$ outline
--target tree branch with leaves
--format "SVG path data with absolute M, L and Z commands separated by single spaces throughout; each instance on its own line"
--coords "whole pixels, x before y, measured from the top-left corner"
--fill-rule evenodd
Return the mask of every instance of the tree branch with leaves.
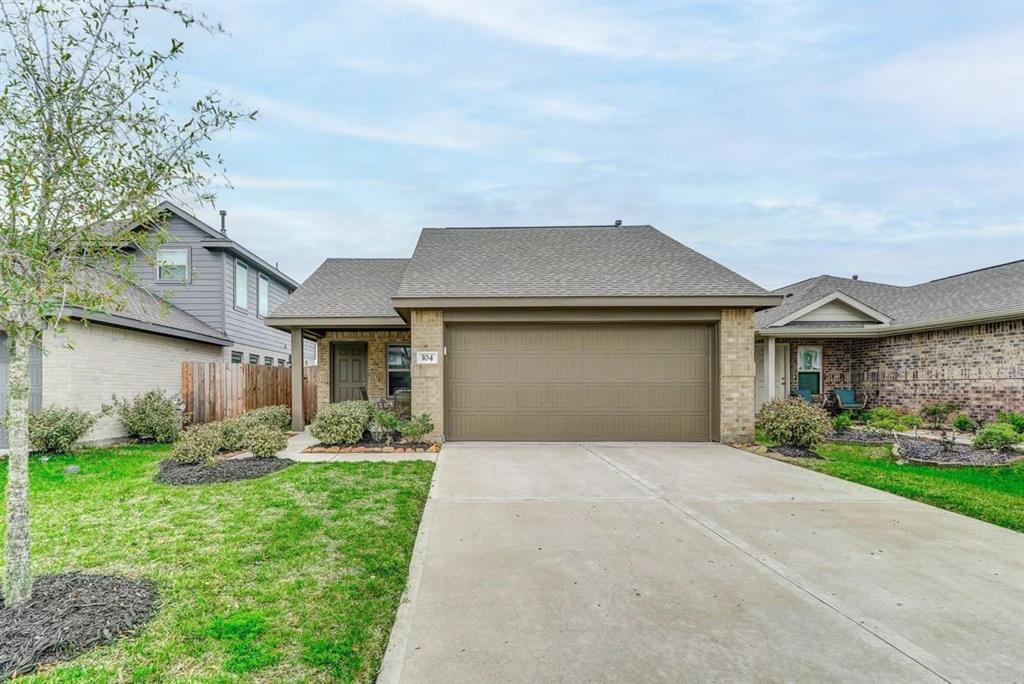
M 0 327 L 8 343 L 10 385 L 6 423 L 10 440 L 3 591 L 6 605 L 17 605 L 31 597 L 28 491 L 29 352 L 48 328 L 60 328 L 69 316 L 90 312 L 117 313 L 126 289 L 134 284 L 136 252 L 150 254 L 167 237 L 156 206 L 164 197 L 192 198 L 198 202 L 213 202 L 208 190 L 212 178 L 222 172 L 223 160 L 208 149 L 215 135 L 256 114 L 240 112 L 211 91 L 177 114 L 172 100 L 179 81 L 172 67 L 185 48 L 178 36 L 156 48 L 143 43 L 139 22 L 149 13 L 171 18 L 179 31 L 197 30 L 213 35 L 223 30 L 175 3 L 143 0 L 26 1 L 0 2 Z

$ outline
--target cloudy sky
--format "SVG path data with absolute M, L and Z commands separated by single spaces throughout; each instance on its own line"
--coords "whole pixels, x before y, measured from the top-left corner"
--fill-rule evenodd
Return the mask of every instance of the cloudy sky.
M 421 226 L 649 223 L 768 288 L 827 272 L 895 283 L 911 283 L 1024 257 L 1024 4 L 1018 2 L 788 3 L 472 3 L 425 0 L 405 3 L 205 3 L 194 5 L 230 32 L 215 39 L 190 31 L 179 67 L 182 97 L 212 87 L 261 115 L 220 142 L 233 188 L 218 189 L 218 208 L 228 209 L 230 234 L 302 280 L 327 256 L 408 256 Z M 216 209 L 198 208 L 199 216 L 216 224 Z

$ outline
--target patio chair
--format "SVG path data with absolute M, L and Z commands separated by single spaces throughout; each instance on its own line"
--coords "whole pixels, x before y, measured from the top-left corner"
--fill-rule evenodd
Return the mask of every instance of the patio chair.
M 864 401 L 858 402 L 853 388 L 835 388 L 832 392 L 835 404 L 839 412 L 848 411 L 856 414 L 864 410 L 865 406 Z
M 810 404 L 814 404 L 816 403 L 810 390 L 802 388 L 793 388 L 791 395 L 795 397 L 798 397 Z

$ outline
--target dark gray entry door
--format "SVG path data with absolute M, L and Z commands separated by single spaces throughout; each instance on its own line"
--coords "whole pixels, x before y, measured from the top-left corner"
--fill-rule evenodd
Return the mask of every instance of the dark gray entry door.
M 332 343 L 332 401 L 336 402 L 341 401 L 366 399 L 367 348 L 365 343 L 356 342 L 350 343 Z
M 7 414 L 9 386 L 8 343 L 7 336 L 0 331 L 0 449 L 9 448 L 7 431 L 4 427 L 3 422 Z M 30 351 L 29 360 L 30 387 L 29 404 L 29 410 L 33 411 L 41 409 L 42 373 L 42 356 L 40 348 L 34 345 Z

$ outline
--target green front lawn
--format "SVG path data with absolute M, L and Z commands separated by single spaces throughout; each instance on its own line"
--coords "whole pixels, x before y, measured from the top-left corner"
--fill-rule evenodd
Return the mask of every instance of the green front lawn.
M 1011 466 L 991 467 L 937 467 L 908 464 L 900 465 L 891 459 L 891 446 L 873 446 L 838 444 L 825 444 L 815 450 L 826 460 L 804 459 L 787 459 L 805 467 L 973 517 L 1015 530 L 1024 531 L 1024 463 Z
M 33 458 L 30 477 L 33 550 L 36 573 L 76 570 L 152 578 L 159 588 L 159 612 L 139 635 L 90 652 L 18 681 L 98 682 L 117 681 L 372 681 L 379 667 L 400 598 L 433 467 L 430 462 L 299 464 L 260 479 L 202 486 L 174 487 L 152 482 L 157 462 L 168 455 L 168 447 L 137 446 L 90 450 L 41 462 Z M 65 465 L 79 464 L 81 474 L 64 476 Z M 6 483 L 6 463 L 0 465 L 0 486 Z

